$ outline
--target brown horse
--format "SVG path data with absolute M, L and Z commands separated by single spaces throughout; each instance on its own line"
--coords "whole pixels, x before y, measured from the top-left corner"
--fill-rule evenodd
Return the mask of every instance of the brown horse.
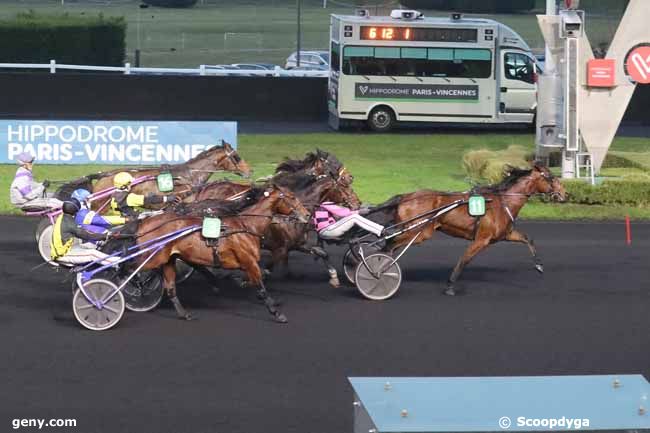
M 475 192 L 486 198 L 486 213 L 481 219 L 470 216 L 465 205 L 459 207 L 443 215 L 431 223 L 424 226 L 415 243 L 420 243 L 432 237 L 436 230 L 451 236 L 467 239 L 472 242 L 458 261 L 449 279 L 444 293 L 452 296 L 456 294 L 455 285 L 465 266 L 480 252 L 490 245 L 500 241 L 519 242 L 527 245 L 531 253 L 537 270 L 543 273 L 543 265 L 538 257 L 533 241 L 524 233 L 515 228 L 515 221 L 521 209 L 534 194 L 550 194 L 552 198 L 562 202 L 566 200 L 566 193 L 559 180 L 553 176 L 547 168 L 539 165 L 535 165 L 529 170 L 511 169 L 504 180 L 498 185 L 483 187 L 471 192 L 450 193 L 427 190 L 420 191 L 395 197 L 377 209 L 391 209 L 388 219 L 395 223 L 409 220 L 430 210 L 442 207 L 460 199 L 466 200 Z M 385 246 L 391 253 L 407 244 L 417 233 L 407 232 Z
M 264 194 L 259 201 L 243 210 L 240 214 L 235 216 L 225 215 L 221 217 L 225 231 L 215 244 L 203 238 L 199 231 L 169 243 L 146 264 L 144 269 L 154 269 L 162 266 L 165 288 L 180 318 L 191 319 L 190 315 L 181 304 L 176 295 L 175 281 L 176 277 L 175 259 L 179 258 L 188 263 L 199 265 L 233 270 L 239 269 L 244 272 L 251 283 L 259 288 L 258 294 L 276 321 L 283 323 L 287 322 L 286 317 L 277 310 L 275 301 L 269 296 L 262 280 L 262 272 L 259 265 L 261 238 L 277 215 L 289 216 L 303 223 L 308 221 L 309 213 L 292 193 L 275 186 L 270 186 L 262 190 Z M 143 220 L 137 230 L 137 243 L 142 243 L 146 241 L 171 232 L 202 223 L 202 217 L 187 215 L 177 215 L 172 212 L 166 213 Z
M 329 201 L 355 209 L 359 209 L 360 203 L 359 198 L 347 182 L 347 178 L 333 178 L 328 175 L 315 176 L 301 173 L 276 175 L 272 178 L 271 183 L 281 186 L 294 193 L 304 206 L 311 212 L 322 202 Z M 315 256 L 323 261 L 330 277 L 330 284 L 335 287 L 339 286 L 337 271 L 329 262 L 329 257 L 323 249 L 307 245 L 307 233 L 314 228 L 310 225 L 300 224 L 284 219 L 280 219 L 272 224 L 266 232 L 262 246 L 272 254 L 272 269 L 277 273 L 278 267 L 282 270 L 281 274 L 286 274 L 288 270 L 288 259 L 290 251 L 297 251 Z M 199 195 L 200 200 L 217 199 L 234 201 L 245 199 L 251 187 L 233 182 L 223 181 L 206 185 Z
M 123 171 L 129 172 L 135 178 L 146 176 L 156 176 L 162 172 L 170 172 L 174 178 L 174 193 L 186 193 L 193 187 L 205 184 L 215 171 L 226 171 L 236 173 L 246 177 L 250 176 L 251 171 L 248 165 L 229 144 L 224 142 L 224 146 L 215 146 L 204 151 L 185 163 L 158 167 L 136 168 L 126 167 L 90 175 L 72 181 L 62 186 L 57 192 L 57 197 L 66 200 L 75 189 L 83 188 L 93 192 L 100 192 L 113 187 L 113 179 L 116 174 Z M 159 193 L 155 179 L 154 180 L 138 183 L 132 187 L 132 192 L 139 194 Z M 103 204 L 104 200 L 98 200 L 92 203 L 94 210 Z

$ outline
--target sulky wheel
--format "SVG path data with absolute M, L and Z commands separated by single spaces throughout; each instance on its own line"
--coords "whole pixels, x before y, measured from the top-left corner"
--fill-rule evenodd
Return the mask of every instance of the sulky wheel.
M 351 284 L 355 285 L 356 283 L 355 276 L 358 265 L 360 262 L 360 258 L 355 257 L 350 247 L 346 252 L 343 257 L 343 268 L 346 278 Z M 369 242 L 361 242 L 357 245 L 365 250 L 369 244 Z
M 44 260 L 53 266 L 60 266 L 57 262 L 52 260 L 51 255 L 51 249 L 53 226 L 49 225 L 44 228 L 40 234 L 38 241 L 38 249 L 41 256 Z
M 194 272 L 194 268 L 181 260 L 177 259 L 175 263 L 176 271 L 176 283 L 179 284 L 189 279 Z
M 95 331 L 101 331 L 109 329 L 116 325 L 121 319 L 125 310 L 125 301 L 121 292 L 117 291 L 117 286 L 113 283 L 107 280 L 101 279 L 93 279 L 83 284 L 84 288 L 89 297 L 94 300 L 99 299 L 104 299 L 112 293 L 113 295 L 99 308 L 88 300 L 80 288 L 77 290 L 73 298 L 73 310 L 75 317 L 80 324 L 86 328 Z
M 154 309 L 159 305 L 163 297 L 163 287 L 162 276 L 157 269 L 152 271 L 142 271 L 134 276 L 124 287 L 122 291 L 125 301 L 126 307 L 129 311 L 140 312 L 146 312 Z
M 43 230 L 52 225 L 49 218 L 42 218 L 39 222 L 35 234 L 36 240 L 38 243 L 41 234 Z
M 356 286 L 363 296 L 372 300 L 384 300 L 393 296 L 399 288 L 401 283 L 401 270 L 398 264 L 391 256 L 385 254 L 377 253 L 366 257 L 367 268 L 362 262 L 358 266 L 355 274 L 356 282 Z

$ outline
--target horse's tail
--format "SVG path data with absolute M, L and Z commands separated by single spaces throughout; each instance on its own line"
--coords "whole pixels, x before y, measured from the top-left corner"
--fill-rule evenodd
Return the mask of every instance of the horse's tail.
M 92 192 L 93 186 L 93 181 L 97 180 L 107 175 L 104 173 L 96 173 L 81 177 L 64 184 L 58 188 L 55 194 L 55 197 L 60 200 L 68 200 L 73 192 L 78 189 L 85 189 Z

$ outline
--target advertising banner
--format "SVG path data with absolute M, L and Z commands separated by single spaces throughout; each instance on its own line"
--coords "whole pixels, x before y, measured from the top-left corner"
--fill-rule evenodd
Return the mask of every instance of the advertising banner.
M 187 121 L 48 121 L 0 120 L 0 163 L 13 163 L 16 156 L 22 152 L 31 152 L 40 164 L 130 164 L 145 165 L 186 162 L 207 148 L 227 142 L 236 148 L 237 144 L 237 122 L 199 121 L 195 122 Z
M 413 100 L 420 102 L 444 100 L 446 101 L 467 102 L 477 102 L 479 98 L 479 85 L 443 85 L 407 84 L 377 84 L 355 83 L 355 99 L 376 99 L 385 100 L 390 99 Z

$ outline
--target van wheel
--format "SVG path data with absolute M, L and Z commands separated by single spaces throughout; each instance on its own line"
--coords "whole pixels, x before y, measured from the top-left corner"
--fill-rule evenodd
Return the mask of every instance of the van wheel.
M 388 132 L 393 128 L 396 121 L 394 112 L 388 107 L 384 106 L 380 106 L 373 109 L 370 114 L 368 120 L 368 125 L 373 131 L 378 132 Z

